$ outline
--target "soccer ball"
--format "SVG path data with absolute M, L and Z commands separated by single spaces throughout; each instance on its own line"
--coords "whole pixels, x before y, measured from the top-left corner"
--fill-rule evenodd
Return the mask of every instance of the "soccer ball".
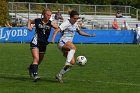
M 76 63 L 79 65 L 85 65 L 87 62 L 87 58 L 84 56 L 78 56 L 76 60 Z

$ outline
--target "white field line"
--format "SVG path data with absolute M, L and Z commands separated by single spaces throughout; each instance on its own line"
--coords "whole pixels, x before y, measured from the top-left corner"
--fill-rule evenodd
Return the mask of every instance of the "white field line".
M 95 82 L 107 84 L 122 85 L 131 86 L 135 86 L 140 87 L 140 84 L 129 83 L 125 83 L 115 82 L 101 81 L 95 81 Z
M 93 84 L 93 82 L 105 84 L 109 84 L 120 85 L 131 86 L 135 86 L 140 87 L 140 84 L 130 83 L 116 82 L 102 81 L 95 81 L 89 80 L 85 80 L 81 79 L 83 80 L 79 79 L 67 79 L 70 80 L 75 81 L 88 82 L 92 82 Z M 22 75 L 18 74 L 10 74 L 4 73 L 0 73 L 0 75 L 14 76 L 18 76 L 29 77 L 28 73 L 27 75 L 23 75 L 22 73 Z M 45 76 L 39 76 L 41 77 L 45 78 L 43 77 L 47 78 Z M 48 77 L 50 75 L 47 76 Z M 51 77 L 49 77 L 49 78 L 50 78 Z M 53 78 L 53 77 L 52 76 L 52 78 Z

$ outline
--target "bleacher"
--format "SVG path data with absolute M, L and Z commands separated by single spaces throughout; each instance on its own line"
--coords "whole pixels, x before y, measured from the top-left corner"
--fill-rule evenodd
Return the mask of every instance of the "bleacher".
M 138 19 L 134 18 L 133 18 L 130 16 L 123 16 L 123 18 L 117 18 L 115 16 L 111 15 L 81 15 L 81 17 L 84 17 L 86 21 L 87 22 L 85 22 L 88 27 L 90 26 L 88 25 L 92 23 L 95 27 L 95 29 L 99 29 L 97 28 L 101 29 L 99 28 L 104 29 L 111 29 L 112 25 L 112 23 L 114 20 L 116 18 L 118 23 L 119 23 L 120 26 L 120 28 L 125 20 L 132 29 L 136 27 L 135 26 L 136 24 L 140 24 L 140 21 Z M 94 26 L 89 27 L 91 28 Z
M 137 24 L 140 24 L 140 21 L 138 19 L 134 18 L 133 18 L 130 16 L 125 16 L 122 18 L 117 18 L 113 15 L 80 15 L 80 17 L 84 17 L 85 19 L 85 26 L 89 29 L 111 29 L 112 26 L 111 25 L 115 18 L 116 18 L 118 23 L 119 23 L 120 27 L 121 27 L 121 26 L 124 21 L 125 20 L 131 28 L 135 28 L 136 23 Z M 17 13 L 16 16 L 18 18 L 22 18 L 25 24 L 25 21 L 26 23 L 28 19 L 40 18 L 41 16 L 41 14 L 35 14 L 21 13 Z M 65 20 L 69 18 L 69 15 L 67 14 L 62 14 L 62 15 L 64 19 Z M 15 17 L 15 14 L 13 13 L 8 14 L 12 17 Z M 51 20 L 54 20 L 54 14 L 52 14 Z

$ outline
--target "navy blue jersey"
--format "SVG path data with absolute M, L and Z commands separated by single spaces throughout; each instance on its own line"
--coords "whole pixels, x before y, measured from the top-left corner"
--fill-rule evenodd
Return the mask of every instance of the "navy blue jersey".
M 36 35 L 34 37 L 32 41 L 32 43 L 34 43 L 35 44 L 36 43 L 37 45 L 41 45 L 42 46 L 42 45 L 47 45 L 48 44 L 48 39 L 50 35 L 50 31 L 51 31 L 52 25 L 51 25 L 51 21 L 49 20 L 48 23 L 44 24 L 40 18 L 35 19 L 35 27 L 36 27 L 36 30 L 35 31 L 36 31 Z M 35 40 L 35 39 L 37 39 Z M 36 42 L 35 42 L 36 41 Z

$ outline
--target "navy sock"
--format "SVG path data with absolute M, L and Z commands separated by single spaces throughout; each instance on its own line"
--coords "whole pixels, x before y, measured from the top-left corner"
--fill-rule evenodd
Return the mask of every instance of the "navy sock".
M 38 70 L 38 64 L 31 64 L 30 67 L 32 71 L 34 77 L 37 76 L 38 72 L 37 74 Z

